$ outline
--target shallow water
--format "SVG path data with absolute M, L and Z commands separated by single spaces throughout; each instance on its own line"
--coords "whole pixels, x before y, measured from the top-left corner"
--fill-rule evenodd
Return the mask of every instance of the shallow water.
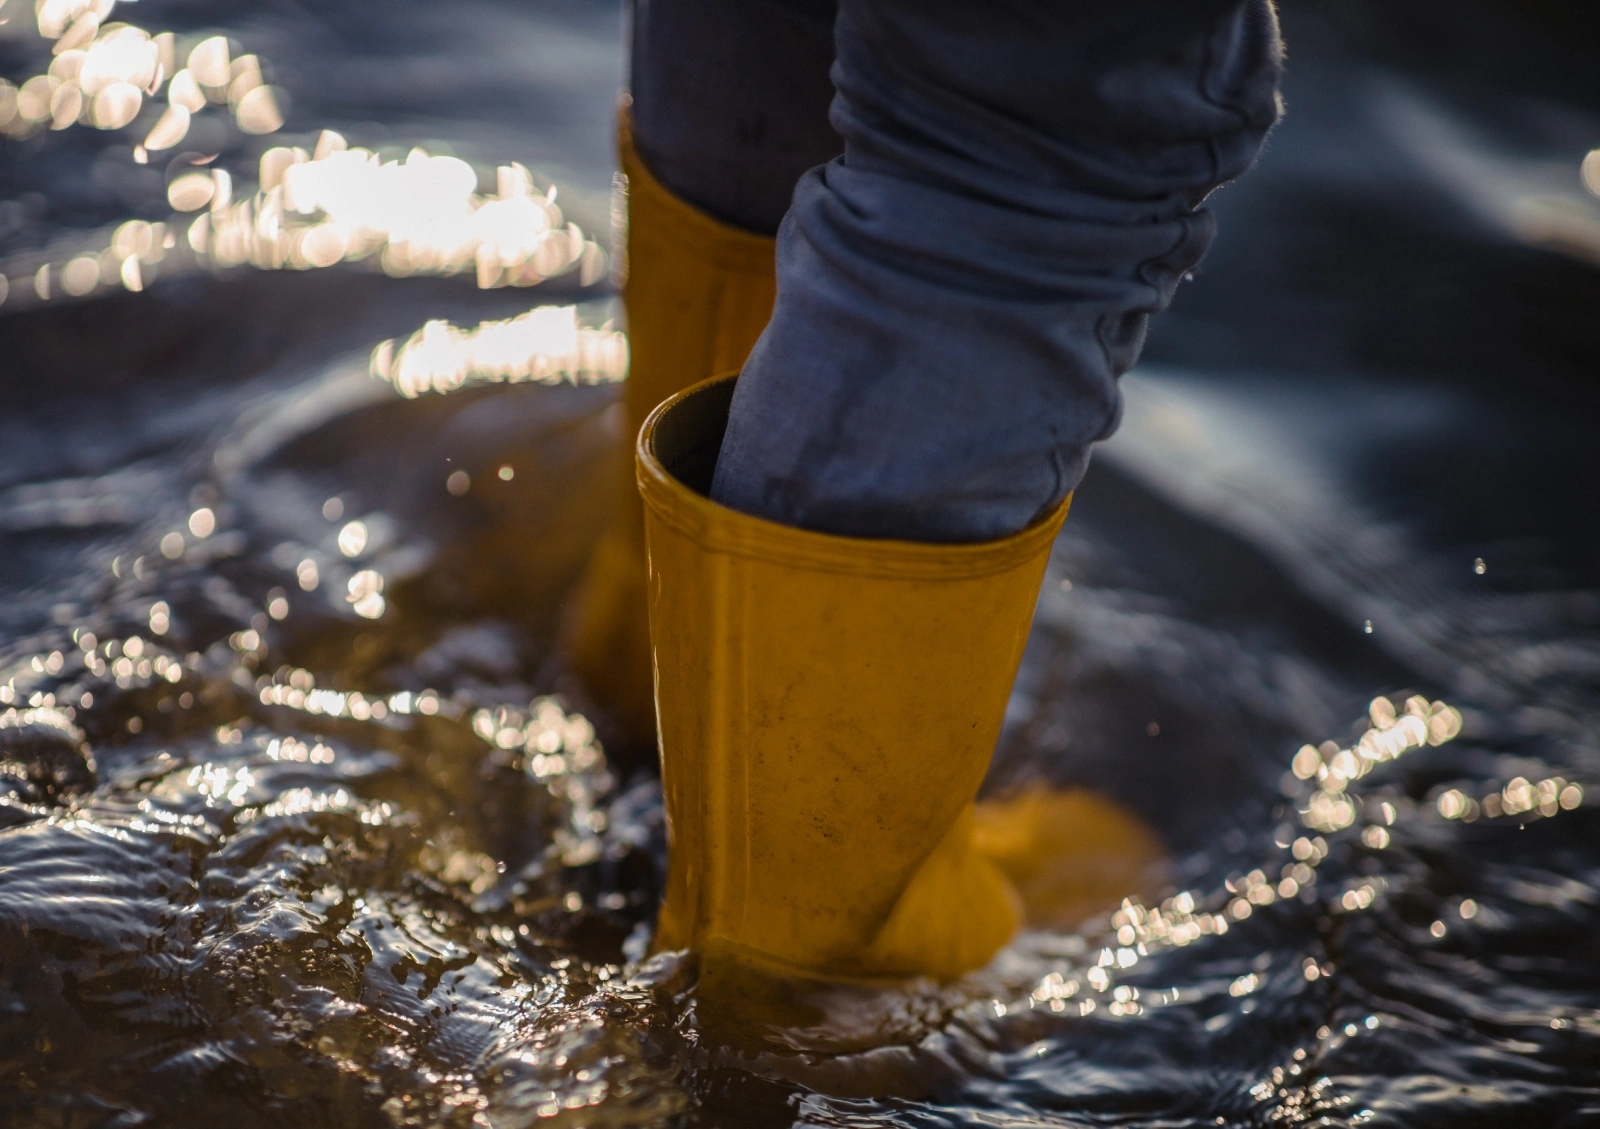
M 576 268 L 534 288 L 476 289 L 467 276 L 391 278 L 365 264 L 304 271 L 216 269 L 176 248 L 137 293 L 112 280 L 80 298 L 33 291 L 33 271 L 106 246 L 110 224 L 171 212 L 130 154 L 141 133 L 70 128 L 6 142 L 0 185 L 27 220 L 0 238 L 12 295 L 0 309 L 0 687 L 0 1122 L 24 1126 L 240 1125 L 1600 1125 L 1599 536 L 1600 472 L 1593 459 L 1596 276 L 1580 252 L 1526 221 L 1530 206 L 1588 208 L 1575 170 L 1600 121 L 1563 83 L 1559 48 L 1519 71 L 1513 34 L 1497 57 L 1529 87 L 1475 87 L 1373 50 L 1375 14 L 1341 24 L 1290 6 L 1291 114 L 1256 174 L 1220 197 L 1224 238 L 1153 339 L 1118 438 L 1101 451 L 1055 553 L 990 789 L 1045 780 L 1103 788 L 1147 816 L 1174 853 L 1173 890 L 1071 934 L 1031 933 L 966 983 L 810 992 L 787 1029 L 729 1032 L 690 958 L 642 960 L 665 856 L 651 754 L 615 739 L 550 645 L 557 617 L 615 490 L 609 284 Z M 142 0 L 133 22 L 195 38 L 216 21 L 290 96 L 285 138 L 250 138 L 218 125 L 215 149 L 242 186 L 266 145 L 313 144 L 323 125 L 373 147 L 444 143 L 485 169 L 516 158 L 603 244 L 618 31 L 610 5 L 387 6 L 382 16 L 264 4 L 236 13 Z M 403 342 L 432 318 L 463 326 L 574 302 L 590 352 L 577 381 L 451 384 L 450 350 L 426 354 L 443 390 L 406 398 L 370 369 L 402 375 Z M 0 62 L 19 81 L 49 62 L 12 20 Z M 1344 787 L 1302 779 L 1319 763 L 1368 768 Z M 515 340 L 560 343 L 560 323 Z

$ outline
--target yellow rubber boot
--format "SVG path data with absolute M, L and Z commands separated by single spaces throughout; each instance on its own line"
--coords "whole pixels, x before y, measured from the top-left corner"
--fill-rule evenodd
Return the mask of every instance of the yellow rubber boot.
M 726 378 L 703 383 L 657 408 L 639 436 L 638 475 L 644 504 L 660 747 L 669 837 L 669 876 L 655 944 L 659 950 L 685 947 L 796 972 L 849 976 L 957 975 L 985 964 L 1017 929 L 1020 907 L 1016 892 L 994 863 L 974 847 L 974 798 L 988 766 L 1029 629 L 1045 564 L 1068 503 L 1015 537 L 980 544 L 944 545 L 837 537 L 779 525 L 721 507 L 706 498 L 735 381 Z
M 629 118 L 625 110 L 619 122 L 619 157 L 628 185 L 627 279 L 624 291 L 631 351 L 630 374 L 624 388 L 624 489 L 610 530 L 596 547 L 566 627 L 566 653 L 590 692 L 635 738 L 648 738 L 653 726 L 642 512 L 633 484 L 633 440 L 647 414 L 667 397 L 710 376 L 740 368 L 770 317 L 775 296 L 774 239 L 725 225 L 670 193 L 646 168 L 632 144 Z
M 1009 796 L 983 801 L 976 806 L 976 847 L 1010 879 L 1023 901 L 1028 926 L 1069 930 L 1098 914 L 1114 909 L 1127 896 L 1148 901 L 1157 897 L 1168 878 L 1168 859 L 1160 839 L 1142 819 L 1110 798 L 1083 788 L 1059 789 L 1037 786 Z

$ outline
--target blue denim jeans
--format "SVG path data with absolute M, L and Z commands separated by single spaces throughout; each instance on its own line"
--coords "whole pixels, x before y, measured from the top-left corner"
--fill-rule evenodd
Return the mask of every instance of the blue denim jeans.
M 1117 378 L 1137 360 L 1147 325 L 1204 253 L 1215 229 L 1205 196 L 1249 167 L 1277 116 L 1282 49 L 1270 0 L 985 0 L 634 0 L 633 113 L 639 153 L 668 187 L 718 218 L 755 231 L 778 231 L 778 297 L 772 320 L 744 366 L 711 492 L 724 505 L 794 526 L 854 536 L 952 542 L 997 538 L 1023 529 L 1079 483 L 1093 443 L 1115 430 L 1121 407 Z

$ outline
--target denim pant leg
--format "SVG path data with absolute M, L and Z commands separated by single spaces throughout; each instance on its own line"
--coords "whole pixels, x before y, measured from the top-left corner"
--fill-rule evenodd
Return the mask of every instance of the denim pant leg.
M 647 166 L 672 192 L 726 223 L 767 236 L 776 232 L 801 174 L 841 153 L 844 144 L 827 117 L 834 90 L 830 77 L 836 0 L 631 0 L 631 87 L 634 144 Z
M 1249 166 L 1276 117 L 1281 48 L 1270 0 L 840 0 L 831 120 L 844 139 L 844 154 L 803 176 L 778 236 L 778 297 L 772 320 L 749 358 L 735 396 L 711 496 L 726 505 L 783 523 L 846 535 L 937 541 L 978 541 L 1019 531 L 1077 486 L 1093 443 L 1114 430 L 1122 406 L 1116 379 L 1137 359 L 1149 315 L 1162 310 L 1209 243 L 1214 225 L 1204 197 Z

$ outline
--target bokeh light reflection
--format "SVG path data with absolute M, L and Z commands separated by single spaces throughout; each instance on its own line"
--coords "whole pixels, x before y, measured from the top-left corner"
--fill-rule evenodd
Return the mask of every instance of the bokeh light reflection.
M 512 319 L 482 322 L 474 329 L 461 329 L 441 320 L 430 321 L 403 342 L 384 341 L 374 348 L 369 364 L 372 374 L 392 384 L 401 395 L 410 398 L 430 392 L 445 393 L 476 383 L 611 383 L 624 379 L 628 367 L 627 337 L 608 321 L 595 328 L 580 326 L 576 307 L 539 307 Z M 467 485 L 463 484 L 451 493 L 464 493 Z
M 201 213 L 187 224 L 183 261 L 166 269 L 205 268 L 313 269 L 369 259 L 391 276 L 471 274 L 482 288 L 537 285 L 547 279 L 575 273 L 581 286 L 592 286 L 608 274 L 606 250 L 563 215 L 554 186 L 537 187 L 528 168 L 513 162 L 483 173 L 461 159 L 414 148 L 402 159 L 385 159 L 323 129 L 308 149 L 293 144 L 268 148 L 258 160 L 259 185 L 252 189 L 239 173 L 187 155 L 167 169 L 167 200 L 175 213 Z M 255 54 L 232 55 L 228 38 L 214 35 L 193 41 L 186 53 L 170 31 L 155 35 L 125 22 L 104 23 L 112 4 L 51 1 L 37 12 L 39 33 L 56 41 L 49 71 L 15 84 L 0 79 L 0 134 L 13 137 L 80 124 L 111 131 L 142 123 L 143 139 L 132 148 L 135 162 L 143 165 L 176 149 L 190 135 L 196 116 L 221 106 L 231 111 L 235 128 L 246 137 L 276 133 L 284 124 L 282 94 L 265 82 L 262 60 Z M 92 281 L 81 267 L 59 291 L 76 298 L 118 281 L 131 292 L 145 289 L 165 255 L 143 250 L 119 252 L 114 267 Z M 5 273 L 33 273 L 38 300 L 51 299 L 52 261 L 3 264 Z M 165 85 L 167 104 L 160 112 L 143 112 Z M 480 178 L 493 184 L 492 191 L 478 192 Z M 161 253 L 178 245 L 164 239 Z

